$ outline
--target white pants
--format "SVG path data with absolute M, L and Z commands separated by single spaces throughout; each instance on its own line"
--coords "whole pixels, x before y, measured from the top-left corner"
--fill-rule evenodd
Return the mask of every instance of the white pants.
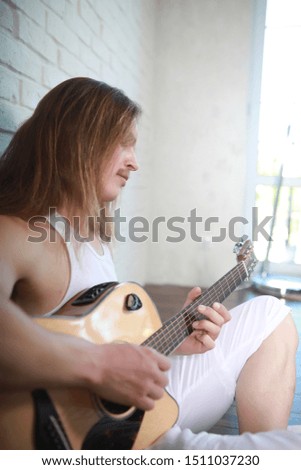
M 289 449 L 301 449 L 301 434 L 285 431 L 276 431 L 252 434 L 246 433 L 239 435 L 222 435 L 210 434 L 206 431 L 220 420 L 234 400 L 237 379 L 246 361 L 260 346 L 263 341 L 281 322 L 286 316 L 290 309 L 277 299 L 270 296 L 259 296 L 235 308 L 230 311 L 232 318 L 222 329 L 214 349 L 202 355 L 184 356 L 172 356 L 172 368 L 169 373 L 169 383 L 167 390 L 177 400 L 179 407 L 179 416 L 176 425 L 159 440 L 152 448 L 159 449 Z

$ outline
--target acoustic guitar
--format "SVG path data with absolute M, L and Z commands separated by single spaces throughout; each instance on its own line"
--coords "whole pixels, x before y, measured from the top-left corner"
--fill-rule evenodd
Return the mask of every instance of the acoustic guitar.
M 178 414 L 178 405 L 166 391 L 162 399 L 157 400 L 154 410 L 145 412 L 134 407 L 130 408 L 109 402 L 84 389 L 64 389 L 44 390 L 40 389 L 29 393 L 20 392 L 0 395 L 0 449 L 7 449 L 146 449 L 175 424 Z M 212 305 L 215 301 L 222 302 L 243 281 L 248 278 L 257 262 L 251 242 L 244 237 L 235 247 L 238 264 L 190 304 L 162 324 L 155 305 L 142 287 L 135 283 L 122 283 L 110 282 L 94 286 L 78 294 L 69 301 L 55 314 L 48 318 L 42 317 L 34 318 L 39 324 L 49 330 L 77 336 L 98 344 L 114 342 L 128 342 L 150 347 L 167 356 L 175 350 L 192 331 L 193 322 L 205 317 L 197 312 L 198 305 Z

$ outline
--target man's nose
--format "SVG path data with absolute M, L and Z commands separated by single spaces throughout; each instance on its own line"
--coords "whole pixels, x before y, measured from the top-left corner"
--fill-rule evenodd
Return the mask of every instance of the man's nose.
M 131 151 L 128 155 L 127 157 L 126 164 L 127 168 L 131 171 L 137 171 L 139 167 L 137 163 L 135 151 Z

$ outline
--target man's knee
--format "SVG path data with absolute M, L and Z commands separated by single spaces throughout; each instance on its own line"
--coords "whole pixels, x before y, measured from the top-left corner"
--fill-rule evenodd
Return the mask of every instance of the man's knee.
M 270 336 L 279 338 L 281 343 L 285 345 L 294 355 L 298 347 L 299 341 L 298 333 L 293 317 L 290 311 L 285 317 L 279 324 L 275 329 Z M 287 307 L 278 298 L 268 295 L 266 295 L 257 297 L 259 303 L 261 301 L 261 306 L 265 311 L 266 316 L 267 314 L 267 323 L 271 322 L 272 324 L 276 316 L 278 316 L 282 309 Z
M 299 338 L 297 329 L 291 313 L 290 312 L 280 324 L 276 330 L 278 330 L 279 336 L 280 334 L 283 339 L 284 344 L 285 342 L 285 345 L 292 354 L 295 355 L 298 347 L 299 342 Z

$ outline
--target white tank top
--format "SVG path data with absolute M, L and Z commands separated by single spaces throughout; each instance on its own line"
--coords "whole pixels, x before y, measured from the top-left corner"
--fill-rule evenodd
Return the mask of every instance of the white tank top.
M 117 278 L 110 250 L 106 244 L 102 244 L 103 251 L 103 255 L 98 254 L 93 247 L 90 242 L 86 241 L 79 244 L 79 249 L 75 251 L 74 241 L 71 240 L 74 236 L 72 228 L 69 224 L 66 231 L 67 222 L 58 220 L 61 216 L 57 215 L 55 223 L 49 217 L 48 220 L 55 230 L 62 236 L 66 246 L 69 258 L 70 268 L 70 278 L 68 287 L 63 299 L 58 305 L 43 316 L 50 316 L 61 307 L 76 294 L 85 289 L 104 282 L 117 281 Z

